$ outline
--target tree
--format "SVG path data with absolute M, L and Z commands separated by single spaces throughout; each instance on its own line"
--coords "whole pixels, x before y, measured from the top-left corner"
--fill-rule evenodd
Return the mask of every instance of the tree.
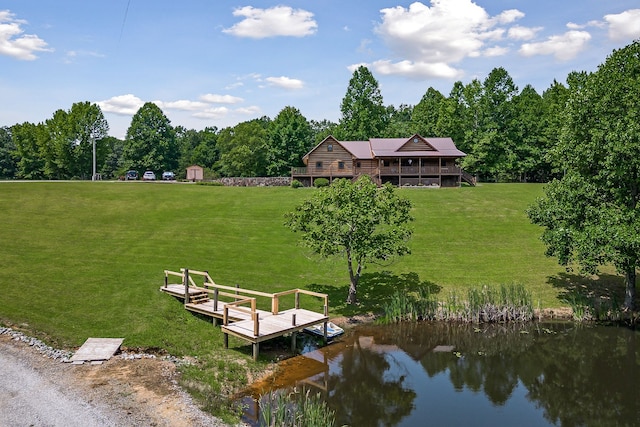
M 391 105 L 387 107 L 387 116 L 389 121 L 384 133 L 379 137 L 389 138 L 393 138 L 409 136 L 418 133 L 412 128 L 411 118 L 413 110 L 413 106 L 405 104 L 401 104 L 397 109 L 395 106 Z
M 268 130 L 268 143 L 266 155 L 267 167 L 267 176 L 289 176 L 291 166 L 303 166 L 302 157 L 314 146 L 311 126 L 305 117 L 301 114 L 299 110 L 290 106 L 285 107 L 269 125 Z
M 387 125 L 387 114 L 377 80 L 373 76 L 367 67 L 361 65 L 354 72 L 340 107 L 342 116 L 339 125 L 338 140 L 366 140 L 382 135 Z
M 520 182 L 536 180 L 547 175 L 541 171 L 550 169 L 544 162 L 549 148 L 543 131 L 544 121 L 544 103 L 542 98 L 531 85 L 527 85 L 514 99 L 514 111 L 513 128 L 515 163 L 513 167 L 513 172 L 518 175 Z
M 16 147 L 12 137 L 12 133 L 10 127 L 0 127 L 0 179 L 14 179 L 17 171 Z
M 246 177 L 266 176 L 267 128 L 269 124 L 269 119 L 265 117 L 262 118 L 240 123 L 232 128 L 226 128 L 221 131 L 218 137 L 218 147 L 220 151 L 220 159 L 217 166 L 223 176 Z
M 178 149 L 175 136 L 175 132 L 168 119 L 156 104 L 147 101 L 132 118 L 131 124 L 127 131 L 123 151 L 123 169 L 148 170 L 156 171 L 167 170 L 175 170 L 178 164 Z
M 388 184 L 378 188 L 369 177 L 363 175 L 354 182 L 344 179 L 335 180 L 331 185 L 317 190 L 312 197 L 305 201 L 294 210 L 286 215 L 286 225 L 295 232 L 302 232 L 302 243 L 323 257 L 342 255 L 346 256 L 350 280 L 347 303 L 352 304 L 357 302 L 357 288 L 362 270 L 367 262 L 372 260 L 385 261 L 411 252 L 407 244 L 413 232 L 407 224 L 413 219 L 410 215 L 411 205 L 410 201 L 397 195 L 392 186 Z
M 436 129 L 440 113 L 441 106 L 445 100 L 445 97 L 437 90 L 431 87 L 429 87 L 427 91 L 423 96 L 420 101 L 413 109 L 411 119 L 413 131 L 411 134 L 416 133 L 426 137 L 435 137 L 439 136 Z
M 640 40 L 613 52 L 602 65 L 572 92 L 569 99 L 563 132 L 557 150 L 565 167 L 565 174 L 561 179 L 553 181 L 545 190 L 545 194 L 527 211 L 531 221 L 544 227 L 542 238 L 547 248 L 547 255 L 557 257 L 560 265 L 578 264 L 582 272 L 596 273 L 599 265 L 614 264 L 619 274 L 625 275 L 625 290 L 624 307 L 629 310 L 635 310 L 636 282 L 636 271 L 640 262 L 640 122 Z
M 331 135 L 335 135 L 337 130 L 338 124 L 337 124 L 326 119 L 319 121 L 311 120 L 310 124 L 312 132 L 313 142 L 312 147 L 318 144 L 323 141 L 326 137 Z
M 176 137 L 180 152 L 178 168 L 180 176 L 184 176 L 187 167 L 194 165 L 199 165 L 207 169 L 212 170 L 215 164 L 219 159 L 219 155 L 217 146 L 218 130 L 216 127 L 208 127 L 200 131 L 197 131 L 192 129 L 188 130 L 179 125 L 176 129 Z
M 11 127 L 13 141 L 16 147 L 16 151 L 18 159 L 17 168 L 17 177 L 25 179 L 42 179 L 44 176 L 44 162 L 40 154 L 40 149 L 41 141 L 46 140 L 46 128 L 44 124 L 40 124 L 36 125 L 25 121 L 24 123 L 15 125 Z

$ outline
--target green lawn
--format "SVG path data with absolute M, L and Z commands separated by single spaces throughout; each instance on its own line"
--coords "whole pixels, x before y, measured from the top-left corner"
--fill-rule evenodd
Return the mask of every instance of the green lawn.
M 398 190 L 413 202 L 415 219 L 411 254 L 390 265 L 371 265 L 365 270 L 360 291 L 361 307 L 345 307 L 348 277 L 343 259 L 320 260 L 298 245 L 298 236 L 283 226 L 283 214 L 307 197 L 314 189 L 268 188 L 238 188 L 135 182 L 19 182 L 0 184 L 0 255 L 3 277 L 0 283 L 0 318 L 44 335 L 60 346 L 77 346 L 90 336 L 125 336 L 127 346 L 162 347 L 175 354 L 201 354 L 221 346 L 221 333 L 203 320 L 186 312 L 177 301 L 159 292 L 165 269 L 177 270 L 182 267 L 207 270 L 218 284 L 235 285 L 271 292 L 297 287 L 329 292 L 332 315 L 352 314 L 358 310 L 377 310 L 395 287 L 425 282 L 437 285 L 443 293 L 471 285 L 520 283 L 526 285 L 542 308 L 561 305 L 552 277 L 562 277 L 564 269 L 544 256 L 544 248 L 538 238 L 541 230 L 529 223 L 523 210 L 543 191 L 540 184 L 492 184 L 456 189 L 406 189 Z

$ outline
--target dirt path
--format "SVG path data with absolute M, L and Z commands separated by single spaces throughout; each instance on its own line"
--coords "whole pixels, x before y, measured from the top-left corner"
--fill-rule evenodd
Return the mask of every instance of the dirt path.
M 102 365 L 73 365 L 54 360 L 42 354 L 29 345 L 6 334 L 0 336 L 0 426 L 81 426 L 85 427 L 96 426 L 226 426 L 221 421 L 199 410 L 187 394 L 177 386 L 175 365 L 168 361 L 145 358 L 129 360 L 117 356 Z

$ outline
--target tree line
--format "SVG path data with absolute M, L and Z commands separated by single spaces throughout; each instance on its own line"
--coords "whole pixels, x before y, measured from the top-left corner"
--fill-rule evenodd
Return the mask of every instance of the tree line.
M 307 120 L 294 106 L 287 106 L 273 119 L 266 116 L 221 129 L 214 127 L 196 130 L 173 125 L 157 105 L 147 102 L 136 112 L 123 140 L 108 135 L 109 127 L 99 106 L 88 102 L 74 103 L 68 111 L 58 110 L 46 122 L 35 124 L 27 122 L 0 128 L 0 179 L 90 179 L 92 174 L 93 143 L 96 147 L 97 172 L 105 179 L 118 178 L 127 170 L 175 171 L 178 177 L 184 177 L 186 167 L 196 164 L 204 167 L 209 177 L 289 176 L 291 166 L 303 166 L 302 157 L 330 133 L 340 140 L 366 140 L 372 137 L 408 137 L 416 133 L 426 137 L 451 137 L 460 149 L 467 154 L 460 166 L 486 181 L 545 182 L 561 174 L 562 168 L 550 154 L 557 145 L 563 124 L 563 115 L 571 93 L 579 89 L 589 75 L 585 72 L 570 72 L 565 84 L 554 81 L 540 96 L 530 84 L 519 90 L 505 68 L 494 68 L 482 82 L 477 78 L 466 84 L 456 81 L 447 97 L 430 86 L 416 105 L 385 105 L 377 81 L 367 67 L 361 66 L 353 73 L 340 106 L 341 116 L 339 122 Z

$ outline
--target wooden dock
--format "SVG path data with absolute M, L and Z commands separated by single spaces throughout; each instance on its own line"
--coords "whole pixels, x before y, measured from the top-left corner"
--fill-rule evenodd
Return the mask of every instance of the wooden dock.
M 165 284 L 159 289 L 170 295 L 183 299 L 185 309 L 213 318 L 214 324 L 222 321 L 221 329 L 224 334 L 224 344 L 227 349 L 229 334 L 252 343 L 254 360 L 258 357 L 260 342 L 288 334 L 292 334 L 292 348 L 295 348 L 296 334 L 309 326 L 323 324 L 325 343 L 327 338 L 328 306 L 328 295 L 299 289 L 275 293 L 268 293 L 235 287 L 219 285 L 214 282 L 207 272 L 183 269 L 178 272 L 165 270 Z M 300 303 L 300 295 L 312 296 L 322 301 L 322 312 L 301 308 Z M 281 304 L 283 297 L 293 295 L 294 301 L 292 308 L 282 309 Z M 257 298 L 270 303 L 271 311 L 257 309 Z M 169 283 L 171 277 L 180 278 L 180 283 Z M 202 280 L 202 284 L 195 283 L 194 275 Z

